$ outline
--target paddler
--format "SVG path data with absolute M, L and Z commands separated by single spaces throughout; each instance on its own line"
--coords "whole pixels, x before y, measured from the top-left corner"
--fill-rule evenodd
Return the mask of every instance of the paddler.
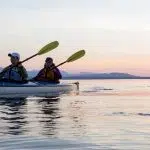
M 55 83 L 59 83 L 59 81 L 62 77 L 62 76 L 58 68 L 54 66 L 56 65 L 53 63 L 53 59 L 51 57 L 47 57 L 45 61 L 44 68 L 40 70 L 36 77 L 35 77 L 31 80 L 42 81 L 43 81 Z
M 28 75 L 26 70 L 22 64 L 19 64 L 20 56 L 20 54 L 15 52 L 13 53 L 9 53 L 8 56 L 10 57 L 11 65 L 7 66 L 9 67 L 4 68 L 0 74 L 0 80 L 17 82 L 26 82 L 27 80 Z

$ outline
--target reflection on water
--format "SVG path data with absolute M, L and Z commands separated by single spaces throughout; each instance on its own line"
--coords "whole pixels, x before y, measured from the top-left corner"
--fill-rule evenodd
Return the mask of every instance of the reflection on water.
M 23 131 L 24 133 L 26 129 L 24 129 L 24 126 L 29 122 L 26 119 L 25 113 L 27 109 L 26 108 L 26 99 L 20 98 L 16 98 L 18 99 L 1 99 L 0 102 L 0 112 L 1 124 L 4 126 L 0 128 L 0 133 L 3 134 L 12 134 L 14 135 L 23 134 Z
M 61 117 L 59 113 L 59 110 L 58 105 L 60 98 L 56 97 L 52 97 L 54 98 L 42 99 L 38 100 L 37 102 L 39 106 L 39 110 L 42 115 L 43 116 L 41 116 L 39 121 L 42 126 L 43 124 L 43 129 L 41 134 L 46 135 L 55 135 L 56 133 L 56 123 L 58 118 L 62 118 Z
M 7 99 L 1 99 L 0 102 L 0 116 L 1 120 L 0 125 L 0 134 L 3 135 L 29 135 L 40 136 L 40 135 L 52 137 L 56 137 L 69 136 L 69 134 L 71 134 L 75 137 L 82 136 L 86 135 L 87 131 L 87 125 L 85 122 L 86 117 L 87 117 L 85 113 L 87 110 L 83 107 L 88 104 L 83 100 L 75 100 L 73 95 L 71 100 L 66 97 L 67 98 L 63 97 L 36 98 L 32 99 L 19 98 Z
M 73 136 L 77 137 L 84 136 L 86 135 L 86 131 L 87 125 L 85 122 L 86 116 L 84 107 L 86 104 L 86 102 L 82 100 L 74 100 L 68 105 L 70 105 L 69 108 L 68 118 L 71 120 L 69 120 L 72 131 Z
M 54 149 L 61 149 L 64 145 L 64 149 L 68 147 L 70 148 L 87 149 L 134 149 L 149 149 L 150 131 L 150 86 L 150 81 L 144 80 L 121 80 L 117 81 L 113 80 L 105 81 L 103 80 L 89 81 L 80 81 L 81 85 L 79 95 L 60 95 L 59 97 L 55 97 L 19 99 L 0 99 L 0 136 L 5 135 L 6 138 L 0 140 L 0 147 L 7 147 L 17 149 L 24 149 L 30 147 L 30 149 L 50 149 L 51 147 Z M 18 141 L 23 145 L 16 147 Z M 79 141 L 73 146 L 74 140 Z M 10 135 L 14 135 L 11 140 Z M 96 148 L 92 145 L 96 143 Z M 69 140 L 73 141 L 70 145 Z M 87 145 L 82 141 L 86 141 Z
M 37 99 L 31 100 L 31 101 L 24 98 L 3 99 L 0 100 L 0 117 L 1 121 L 0 126 L 0 134 L 3 135 L 11 134 L 12 135 L 18 135 L 29 134 L 32 132 L 40 132 L 40 134 L 47 135 L 54 135 L 55 133 L 55 124 L 56 124 L 55 120 L 60 117 L 59 113 L 59 109 L 57 106 L 58 103 L 60 98 L 56 97 L 50 97 L 52 98 Z M 40 127 L 39 131 L 35 131 L 35 128 L 38 123 Z

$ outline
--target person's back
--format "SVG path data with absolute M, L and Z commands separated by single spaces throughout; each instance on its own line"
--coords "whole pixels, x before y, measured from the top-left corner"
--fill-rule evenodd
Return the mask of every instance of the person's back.
M 49 57 L 45 60 L 45 64 L 43 69 L 41 70 L 40 71 L 35 78 L 33 78 L 34 80 L 39 81 L 45 81 L 55 83 L 59 83 L 59 81 L 62 77 L 62 76 L 58 68 L 56 68 L 53 62 L 53 59 Z
M 13 54 L 8 54 L 9 57 L 10 55 L 11 61 L 11 65 L 3 69 L 1 75 L 0 73 L 0 78 L 1 80 L 14 81 L 19 82 L 23 82 L 27 81 L 27 77 L 28 77 L 26 69 L 20 64 L 18 65 L 20 57 L 21 56 L 17 53 L 11 53 Z

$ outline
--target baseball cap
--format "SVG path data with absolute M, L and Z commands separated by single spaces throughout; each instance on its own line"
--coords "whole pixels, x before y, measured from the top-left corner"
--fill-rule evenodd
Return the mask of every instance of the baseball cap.
M 20 59 L 20 54 L 15 52 L 14 53 L 10 53 L 7 55 L 11 57 L 15 57 L 19 59 Z

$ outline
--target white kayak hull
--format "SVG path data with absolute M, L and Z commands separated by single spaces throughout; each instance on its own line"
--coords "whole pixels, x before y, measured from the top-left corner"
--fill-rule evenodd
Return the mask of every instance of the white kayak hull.
M 21 97 L 38 96 L 53 96 L 63 94 L 69 93 L 75 91 L 77 91 L 79 87 L 78 83 L 74 83 L 68 84 L 69 83 L 52 84 L 50 82 L 50 84 L 42 82 L 41 83 L 37 82 L 31 82 L 24 84 L 12 83 L 4 82 L 0 82 L 0 97 L 11 97 L 9 98 L 14 97 Z

